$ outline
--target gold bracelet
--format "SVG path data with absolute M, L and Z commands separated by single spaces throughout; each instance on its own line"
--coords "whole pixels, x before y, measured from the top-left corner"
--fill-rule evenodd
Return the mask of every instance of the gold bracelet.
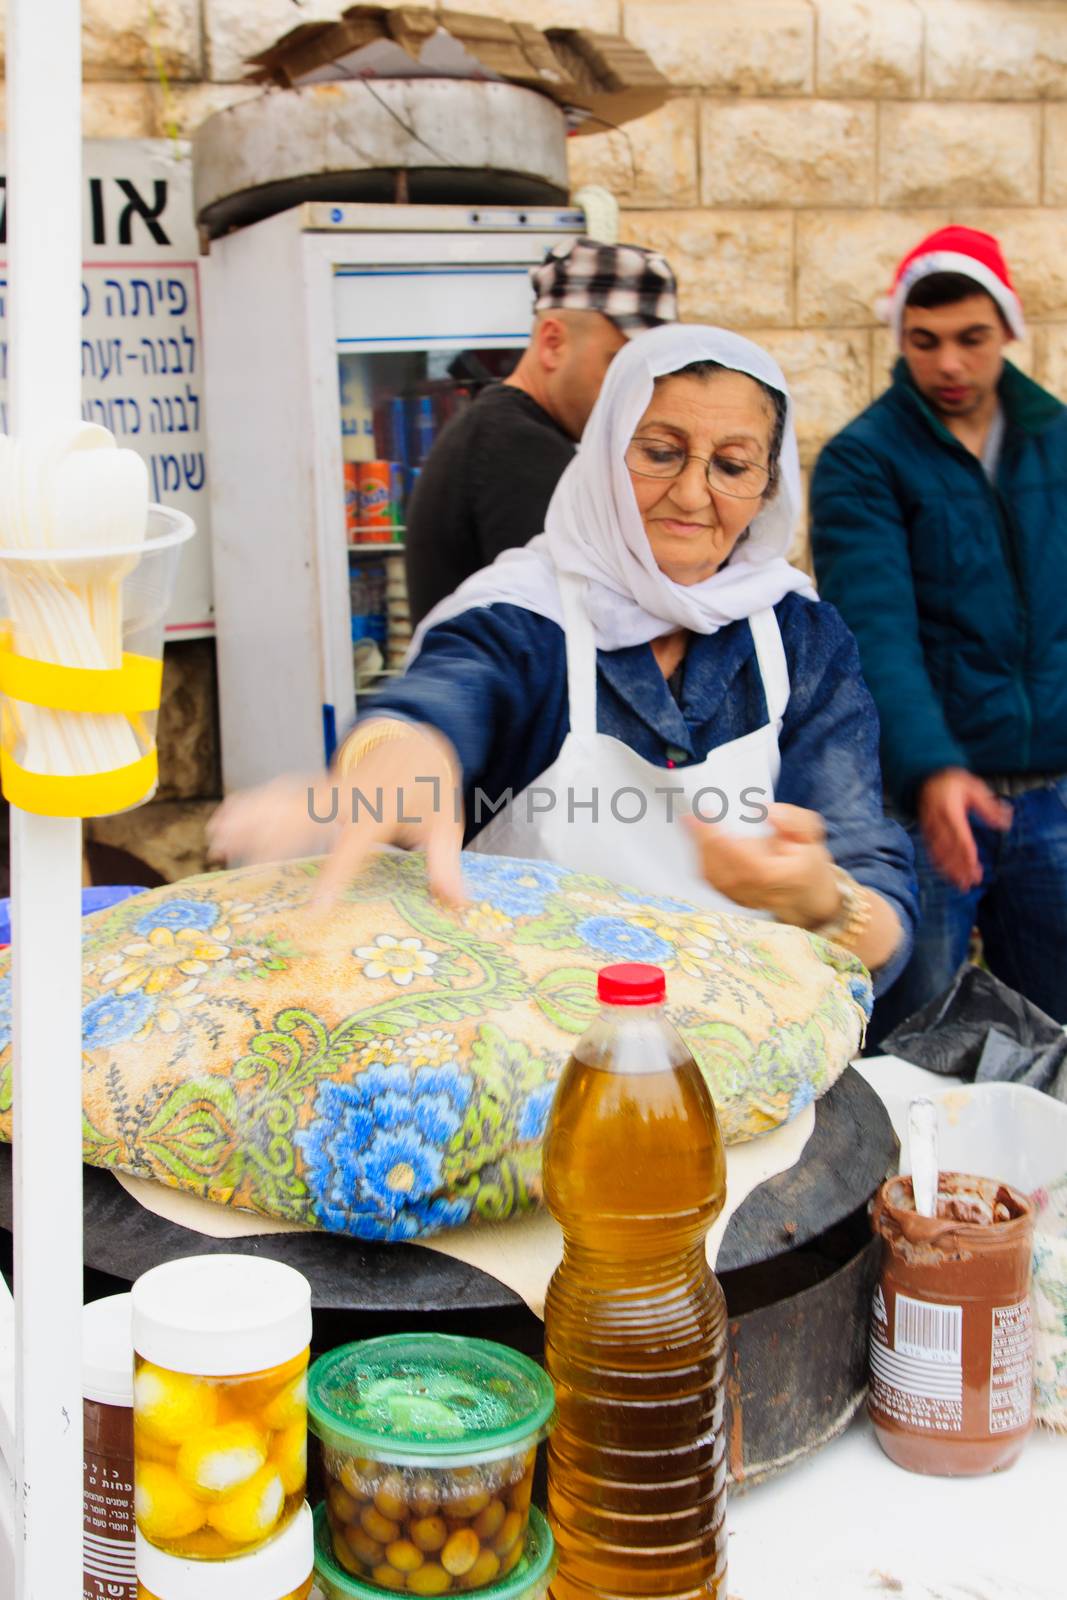
M 404 739 L 413 732 L 412 725 L 405 722 L 383 720 L 367 724 L 366 731 L 361 734 L 358 728 L 347 738 L 338 751 L 335 762 L 338 774 L 347 775 L 354 771 L 359 762 L 372 750 L 380 745 Z
M 843 869 L 835 865 L 833 869 L 840 896 L 840 905 L 837 915 L 829 921 L 809 930 L 822 938 L 844 945 L 851 945 L 865 930 L 870 922 L 871 912 L 870 902 L 861 886 Z

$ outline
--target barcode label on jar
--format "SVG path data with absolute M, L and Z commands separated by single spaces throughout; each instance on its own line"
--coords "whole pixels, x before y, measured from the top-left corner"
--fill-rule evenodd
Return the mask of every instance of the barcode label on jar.
M 896 1297 L 894 1341 L 896 1353 L 950 1366 L 962 1367 L 962 1307 L 926 1303 L 898 1293 Z
M 870 1333 L 870 1396 L 873 1410 L 912 1428 L 941 1433 L 959 1433 L 963 1424 L 962 1307 L 930 1304 L 897 1293 L 892 1310 L 892 1337 L 885 1297 L 880 1288 L 875 1294 Z
M 992 1331 L 990 1385 L 990 1433 L 1014 1432 L 1030 1422 L 1033 1384 L 1033 1342 L 1030 1299 L 1013 1305 L 992 1308 Z

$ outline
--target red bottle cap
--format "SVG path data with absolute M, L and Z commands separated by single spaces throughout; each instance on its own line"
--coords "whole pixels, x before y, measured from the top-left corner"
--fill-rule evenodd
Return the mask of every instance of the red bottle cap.
M 602 1004 L 640 1006 L 661 1004 L 666 998 L 665 974 L 659 967 L 642 963 L 621 963 L 600 969 L 598 973 L 597 990 L 598 999 Z

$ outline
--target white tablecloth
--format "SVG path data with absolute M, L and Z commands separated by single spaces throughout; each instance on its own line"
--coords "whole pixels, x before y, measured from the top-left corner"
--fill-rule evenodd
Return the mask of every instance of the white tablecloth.
M 873 1595 L 902 1600 L 1065 1600 L 1064 1520 L 1067 1509 L 1067 1437 L 1036 1431 L 1018 1462 L 1006 1473 L 970 1480 L 923 1477 L 899 1469 L 882 1454 L 868 1420 L 861 1415 L 840 1438 L 775 1479 L 732 1498 L 728 1510 L 729 1544 L 728 1591 L 733 1600 L 872 1600 Z

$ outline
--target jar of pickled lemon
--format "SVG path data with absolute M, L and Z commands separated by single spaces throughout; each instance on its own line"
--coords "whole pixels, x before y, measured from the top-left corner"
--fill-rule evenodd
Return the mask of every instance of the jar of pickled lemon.
M 147 1272 L 133 1286 L 135 1516 L 139 1532 L 148 1543 L 169 1554 L 201 1562 L 224 1560 L 246 1553 L 280 1533 L 298 1513 L 306 1495 L 307 1369 L 311 1331 L 310 1287 L 301 1274 L 280 1263 L 257 1256 L 215 1254 L 174 1260 Z
M 553 1384 L 541 1368 L 514 1350 L 486 1341 L 427 1334 L 389 1337 L 354 1344 L 324 1355 L 315 1364 L 309 1377 L 309 1426 L 320 1442 L 326 1498 L 325 1511 L 334 1563 L 345 1573 L 377 1588 L 430 1596 L 483 1589 L 510 1575 L 523 1560 L 538 1443 L 547 1435 L 556 1411 Z
M 167 1554 L 153 1546 L 138 1533 L 136 1551 L 138 1582 L 138 1600 L 307 1600 L 312 1593 L 314 1549 L 313 1521 L 310 1509 L 305 1503 L 283 1532 L 249 1554 L 218 1563 L 207 1563 Z

